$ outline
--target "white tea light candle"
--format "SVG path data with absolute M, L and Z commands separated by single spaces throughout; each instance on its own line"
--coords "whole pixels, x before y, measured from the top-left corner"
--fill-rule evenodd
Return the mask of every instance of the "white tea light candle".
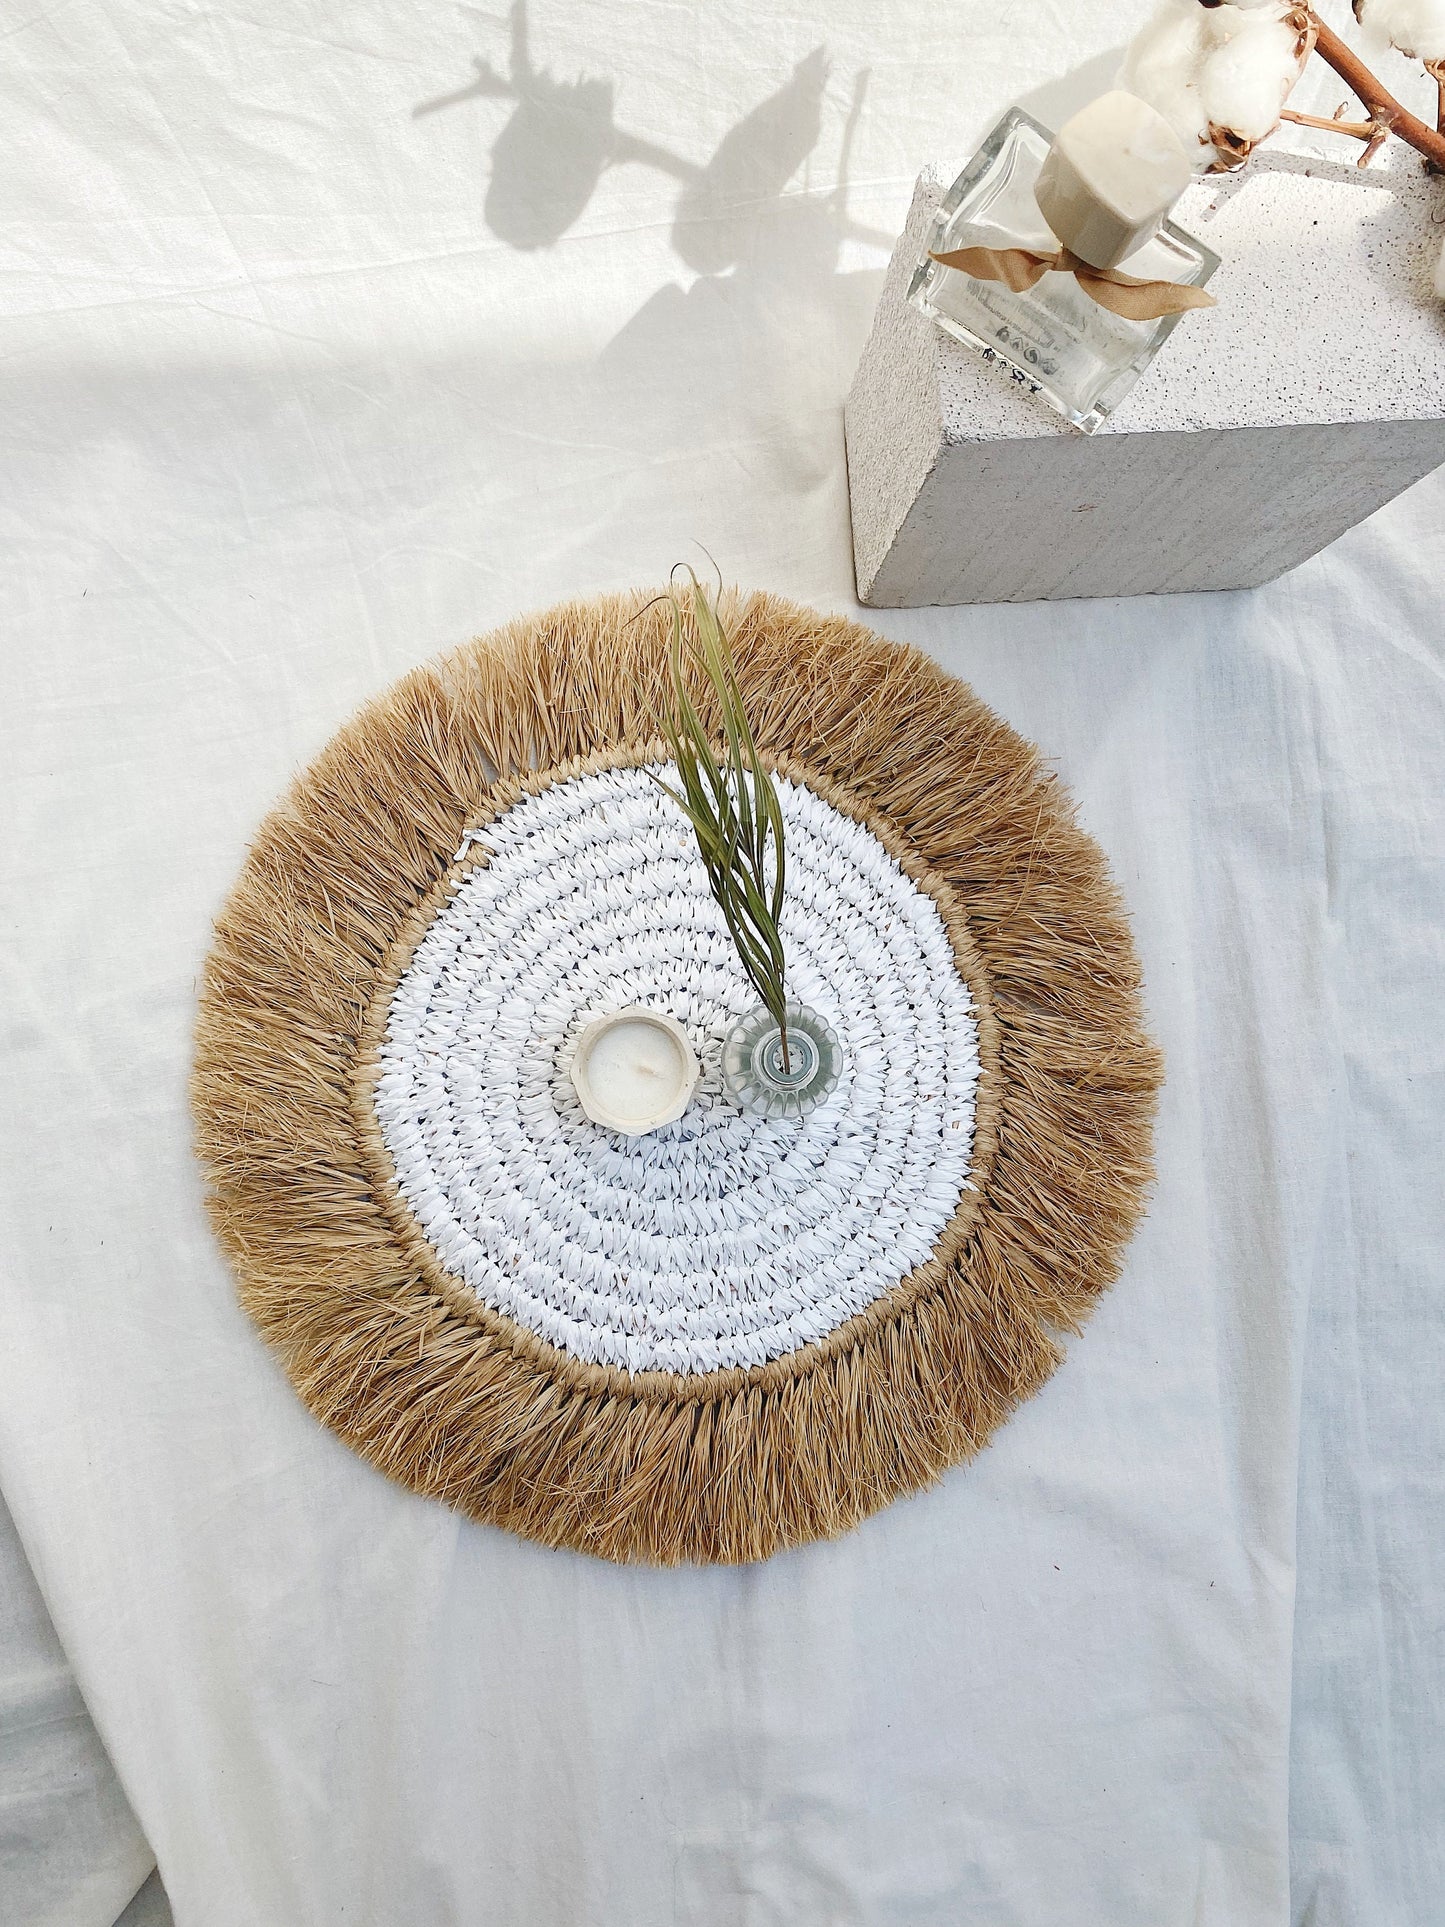
M 582 1110 L 595 1122 L 628 1135 L 643 1135 L 681 1116 L 699 1083 L 700 1067 L 683 1027 L 668 1014 L 633 1006 L 592 1021 L 579 1038 L 569 1070 Z
M 1055 137 L 1035 184 L 1033 196 L 1056 238 L 1082 260 L 1099 269 L 1117 266 L 1157 233 L 1162 220 L 1193 177 L 1189 159 L 1176 133 L 1156 109 L 1133 95 L 1116 89 L 1099 97 L 1068 120 Z

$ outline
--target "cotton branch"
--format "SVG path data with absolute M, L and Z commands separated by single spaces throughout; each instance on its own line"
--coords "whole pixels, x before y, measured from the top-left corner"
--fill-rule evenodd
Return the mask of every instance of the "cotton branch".
M 1354 0 L 1354 12 L 1365 24 L 1380 29 L 1407 58 L 1418 60 L 1437 85 L 1439 126 L 1432 128 L 1401 104 L 1306 0 L 1200 0 L 1198 5 L 1163 0 L 1131 43 L 1118 84 L 1149 102 L 1167 120 L 1200 167 L 1229 170 L 1239 167 L 1282 120 L 1350 135 L 1364 143 L 1363 166 L 1392 133 L 1420 152 L 1434 171 L 1445 173 L 1445 0 Z M 1286 103 L 1313 53 L 1317 53 L 1361 100 L 1365 114 L 1327 120 L 1287 108 Z
M 1397 102 L 1339 35 L 1310 10 L 1315 32 L 1315 51 L 1342 78 L 1369 112 L 1368 132 L 1357 135 L 1369 142 L 1361 164 L 1371 156 L 1385 133 L 1394 133 L 1424 155 L 1434 171 L 1445 172 L 1445 133 L 1432 128 Z M 1284 117 L 1306 125 L 1320 125 L 1355 134 L 1355 124 L 1317 121 L 1288 111 Z M 1440 63 L 1430 62 L 1429 67 L 1434 73 L 1445 109 L 1445 81 L 1438 70 Z
M 1364 168 L 1390 134 L 1389 126 L 1375 120 L 1361 122 L 1344 119 L 1342 113 L 1330 118 L 1300 112 L 1286 108 L 1281 110 L 1280 120 L 1295 124 L 1348 135 L 1365 143 L 1358 165 Z

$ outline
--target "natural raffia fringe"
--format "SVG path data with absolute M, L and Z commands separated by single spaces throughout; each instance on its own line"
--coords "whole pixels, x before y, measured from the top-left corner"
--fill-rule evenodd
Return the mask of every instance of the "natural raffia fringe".
M 1160 1059 L 1143 1026 L 1138 967 L 1121 904 L 1097 850 L 1033 748 L 928 659 L 857 626 L 764 595 L 722 606 L 763 753 L 873 828 L 938 899 L 983 1019 L 975 1193 L 928 1265 L 828 1339 L 759 1368 L 679 1377 L 584 1365 L 490 1310 L 440 1270 L 395 1192 L 368 1103 L 379 1014 L 429 903 L 463 873 L 453 861 L 464 832 L 559 766 L 633 760 L 652 740 L 667 665 L 664 612 L 639 595 L 572 604 L 519 623 L 410 674 L 344 727 L 263 826 L 218 925 L 202 988 L 193 1099 L 212 1219 L 248 1308 L 311 1410 L 379 1468 L 412 1488 L 539 1541 L 625 1561 L 755 1561 L 788 1544 L 838 1533 L 974 1453 L 1059 1360 L 1054 1330 L 1077 1330 L 1114 1275 L 1146 1192 Z

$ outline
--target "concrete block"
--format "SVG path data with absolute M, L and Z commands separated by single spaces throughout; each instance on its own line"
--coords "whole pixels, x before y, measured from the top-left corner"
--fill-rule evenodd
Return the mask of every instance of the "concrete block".
M 940 330 L 903 299 L 946 179 L 933 169 L 921 175 L 846 408 L 846 430 L 858 597 L 867 605 L 889 607 L 1160 593 L 1255 586 L 1297 565 L 1445 460 L 1445 308 L 1430 287 L 1445 223 L 1445 188 L 1398 142 L 1387 165 L 1363 172 L 1350 165 L 1264 149 L 1240 175 L 1207 177 L 1188 188 L 1174 218 L 1221 254 L 1214 309 L 1187 315 L 1112 418 L 1091 436 L 1078 433 L 1007 374 Z

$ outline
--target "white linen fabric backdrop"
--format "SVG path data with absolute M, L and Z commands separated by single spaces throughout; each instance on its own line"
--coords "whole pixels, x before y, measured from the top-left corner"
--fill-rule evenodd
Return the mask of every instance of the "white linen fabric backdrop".
M 434 651 L 561 596 L 659 580 L 702 539 L 731 577 L 839 610 L 853 606 L 840 406 L 919 164 L 962 154 L 1009 101 L 1080 65 L 1101 85 L 1144 5 L 825 0 L 808 9 L 609 0 L 399 6 L 375 0 L 80 0 L 17 11 L 5 34 L 1 365 L 6 644 L 0 664 L 5 1050 L 0 1130 L 0 1481 L 58 1637 L 135 1817 L 112 1786 L 17 1555 L 4 1668 L 0 1914 L 20 1927 L 107 1927 L 156 1856 L 180 1927 L 868 1923 L 1222 1927 L 1425 1923 L 1445 1890 L 1441 1741 L 1441 1037 L 1445 646 L 1440 577 L 1445 475 L 1428 481 L 1295 574 L 1257 593 L 883 614 L 875 626 L 926 647 L 1053 757 L 1129 897 L 1167 1067 L 1153 1205 L 1121 1280 L 1060 1372 L 975 1464 L 841 1539 L 743 1570 L 623 1571 L 476 1527 L 387 1483 L 309 1418 L 239 1310 L 203 1218 L 185 1100 L 195 982 L 213 918 L 261 814 L 357 704 Z

